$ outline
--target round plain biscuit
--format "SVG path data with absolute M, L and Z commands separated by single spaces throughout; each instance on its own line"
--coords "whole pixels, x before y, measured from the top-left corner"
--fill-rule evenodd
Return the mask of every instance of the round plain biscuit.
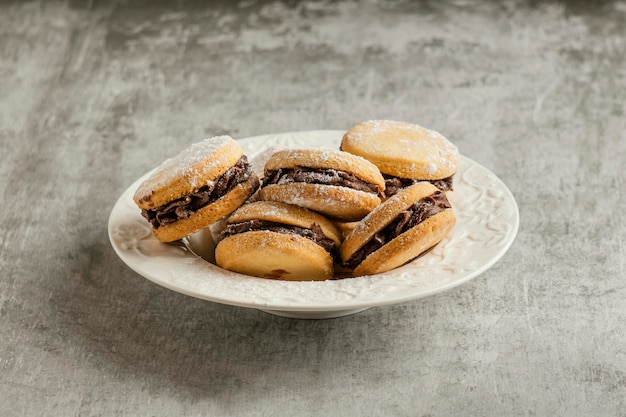
M 182 238 L 208 225 L 213 223 L 230 214 L 244 203 L 250 195 L 254 193 L 259 186 L 260 182 L 258 176 L 252 172 L 250 178 L 234 187 L 231 191 L 218 199 L 197 211 L 187 218 L 182 218 L 173 223 L 152 229 L 154 235 L 160 242 L 172 242 Z
M 287 184 L 272 184 L 262 187 L 259 191 L 259 197 L 264 200 L 280 201 L 313 210 L 331 218 L 346 221 L 352 221 L 361 219 L 381 203 L 381 199 L 376 195 L 366 192 L 349 188 L 330 185 L 300 183 L 296 182 Z
M 262 220 L 311 229 L 313 225 L 318 225 L 326 237 L 332 239 L 339 248 L 342 240 L 341 234 L 332 222 L 320 214 L 307 209 L 282 202 L 272 201 L 256 201 L 251 203 L 245 204 L 237 209 L 226 221 L 227 224 L 241 223 L 250 220 Z
M 286 149 L 275 152 L 266 163 L 265 168 L 265 172 L 282 168 L 294 168 L 300 166 L 316 169 L 321 168 L 347 172 L 368 183 L 378 185 L 382 190 L 385 186 L 384 178 L 377 167 L 369 161 L 354 154 L 338 150 L 322 149 Z
M 193 144 L 174 157 L 165 161 L 144 181 L 140 185 L 136 191 L 133 198 L 136 204 L 142 209 L 155 209 L 175 200 L 195 192 L 202 187 L 217 179 L 237 163 L 243 154 L 241 148 L 237 142 L 228 135 L 209 138 Z
M 382 173 L 402 178 L 407 178 L 423 180 L 436 180 L 450 177 L 458 170 L 460 163 L 460 157 L 457 147 L 437 132 L 412 123 L 384 120 L 372 120 L 356 124 L 344 134 L 340 147 L 341 150 L 360 156 L 374 163 Z
M 330 254 L 320 246 L 306 238 L 298 235 L 291 235 L 268 231 L 250 231 L 229 236 L 220 241 L 217 246 L 215 253 L 217 265 L 228 270 L 248 275 L 264 278 L 293 281 L 324 280 L 333 277 L 333 260 Z
M 393 221 L 397 215 L 408 208 L 416 202 L 425 197 L 431 195 L 438 190 L 435 186 L 428 182 L 420 182 L 403 189 L 374 209 L 354 227 L 345 239 L 339 250 L 341 259 L 345 262 L 358 250 L 368 242 L 377 232 L 381 230 Z

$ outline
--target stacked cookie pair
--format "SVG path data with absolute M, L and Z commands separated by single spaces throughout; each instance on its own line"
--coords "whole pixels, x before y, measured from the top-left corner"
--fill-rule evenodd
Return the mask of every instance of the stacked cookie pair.
M 258 189 L 260 182 L 238 143 L 229 136 L 216 136 L 194 144 L 174 157 L 165 161 L 151 173 L 149 177 L 140 184 L 134 195 L 133 200 L 141 210 L 141 214 L 151 225 L 154 236 L 162 242 L 173 242 L 216 222 L 231 213 L 245 202 Z
M 335 277 L 338 270 L 351 276 L 368 275 L 386 271 L 402 265 L 438 243 L 454 226 L 455 218 L 445 192 L 452 189 L 452 177 L 458 168 L 459 158 L 457 149 L 440 134 L 413 124 L 388 121 L 370 121 L 353 126 L 344 136 L 339 149 L 288 149 L 275 152 L 265 164 L 263 178 L 259 181 L 242 154 L 234 151 L 224 162 L 215 162 L 223 158 L 216 143 L 233 147 L 231 140 L 213 138 L 166 163 L 141 185 L 134 198 L 153 227 L 155 236 L 163 241 L 175 240 L 227 216 L 215 251 L 216 263 L 222 268 L 254 276 L 288 280 L 323 280 Z M 187 179 L 207 172 L 212 173 L 201 181 Z M 205 159 L 199 157 L 201 147 L 211 148 Z M 172 197 L 154 201 L 161 193 Z M 175 187 L 178 176 L 183 186 Z

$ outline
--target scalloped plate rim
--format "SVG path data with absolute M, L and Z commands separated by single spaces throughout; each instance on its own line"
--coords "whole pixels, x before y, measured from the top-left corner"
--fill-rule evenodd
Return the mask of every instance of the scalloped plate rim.
M 280 302 L 264 302 L 242 301 L 241 297 L 231 296 L 226 297 L 204 292 L 195 291 L 186 286 L 176 285 L 172 279 L 167 279 L 160 272 L 145 266 L 145 262 L 138 262 L 123 249 L 115 230 L 119 223 L 120 206 L 127 203 L 130 194 L 151 171 L 143 175 L 131 184 L 117 200 L 109 216 L 108 229 L 109 238 L 114 250 L 120 259 L 131 269 L 145 278 L 156 284 L 182 294 L 212 302 L 241 307 L 253 308 L 268 312 L 274 311 L 287 313 L 292 312 L 328 313 L 337 312 L 337 317 L 348 311 L 361 311 L 367 308 L 407 302 L 434 295 L 465 283 L 491 268 L 509 249 L 518 233 L 519 225 L 519 211 L 513 195 L 503 182 L 484 166 L 462 155 L 462 162 L 479 168 L 490 174 L 497 180 L 499 188 L 514 211 L 514 217 L 507 238 L 492 255 L 490 259 L 457 279 L 422 289 L 410 291 L 403 295 L 377 299 L 368 298 L 362 299 L 358 295 L 352 299 L 333 302 L 307 302 L 299 304 Z M 338 141 L 345 131 L 335 130 L 309 130 L 260 135 L 236 140 L 244 147 L 255 146 L 255 142 L 275 138 L 282 139 L 292 137 L 315 136 L 315 135 L 332 136 Z M 286 282 L 246 276 L 226 271 L 225 273 L 239 275 L 244 279 L 259 280 L 265 286 L 274 283 L 278 286 L 284 286 Z M 319 282 L 293 282 L 288 284 L 299 285 L 325 285 L 332 286 L 345 280 L 331 280 Z M 180 259 L 182 263 L 208 263 L 191 252 Z M 346 280 L 370 279 L 386 275 L 394 275 L 394 270 L 377 276 L 350 278 Z M 215 271 L 209 268 L 206 275 L 209 279 Z M 314 144 L 306 145 L 313 147 L 325 147 Z M 143 221 L 137 208 L 137 216 Z M 172 261 L 174 268 L 177 261 Z M 213 264 L 213 268 L 221 269 Z M 238 293 L 235 288 L 233 294 Z

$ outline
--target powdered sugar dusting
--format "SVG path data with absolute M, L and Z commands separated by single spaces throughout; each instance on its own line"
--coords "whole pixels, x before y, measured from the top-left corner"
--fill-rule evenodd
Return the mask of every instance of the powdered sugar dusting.
M 228 219 L 226 223 L 236 223 L 248 220 L 255 219 L 269 220 L 276 221 L 280 219 L 290 218 L 294 209 L 290 209 L 284 204 L 280 202 L 266 201 L 256 201 L 239 207 Z
M 460 159 L 458 148 L 438 132 L 412 123 L 384 120 L 370 120 L 358 124 L 349 130 L 344 139 L 349 141 L 350 148 L 356 148 L 367 159 L 376 159 L 393 160 L 405 164 L 414 163 L 417 169 L 423 170 L 433 177 L 428 179 L 437 179 L 445 177 L 454 172 L 458 167 Z M 418 155 L 419 161 L 415 160 Z
M 298 166 L 305 166 L 311 168 L 330 168 L 345 171 L 369 183 L 373 183 L 381 186 L 384 184 L 384 180 L 378 168 L 370 161 L 360 156 L 337 149 L 322 148 L 290 149 L 285 149 L 275 152 L 265 166 L 265 171 L 283 168 L 294 168 Z
M 200 183 L 202 176 L 214 167 L 226 163 L 226 158 L 218 151 L 231 143 L 236 143 L 232 137 L 225 135 L 208 138 L 193 144 L 188 147 L 175 156 L 166 160 L 139 187 L 138 193 L 145 192 L 150 193 L 152 190 L 167 187 L 174 181 L 181 178 L 185 178 L 192 189 L 196 189 L 206 184 L 206 181 Z

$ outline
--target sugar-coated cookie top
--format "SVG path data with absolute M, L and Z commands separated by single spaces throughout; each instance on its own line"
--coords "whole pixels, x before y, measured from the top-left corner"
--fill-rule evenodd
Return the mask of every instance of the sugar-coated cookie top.
M 384 180 L 378 168 L 370 161 L 357 155 L 339 150 L 329 149 L 286 149 L 277 151 L 270 157 L 265 166 L 265 171 L 283 168 L 293 168 L 299 166 L 303 166 L 311 168 L 329 168 L 344 171 L 350 173 L 367 182 L 378 185 L 384 189 Z
M 242 150 L 235 140 L 229 136 L 223 135 L 205 139 L 191 145 L 172 158 L 166 160 L 139 186 L 134 196 L 135 202 L 142 208 L 154 208 L 195 191 L 220 176 L 237 162 L 242 154 Z
M 263 220 L 268 221 L 306 228 L 310 228 L 314 225 L 319 225 L 325 236 L 334 240 L 338 247 L 341 242 L 341 235 L 332 222 L 320 214 L 302 207 L 297 206 L 281 202 L 271 201 L 257 201 L 240 206 L 227 220 L 227 224 L 239 223 L 250 220 Z
M 428 180 L 433 180 L 446 178 L 452 175 L 458 170 L 460 163 L 460 157 L 457 147 L 436 131 L 425 128 L 416 124 L 387 120 L 371 120 L 354 125 L 343 137 L 341 145 L 342 150 L 361 156 L 377 165 L 382 173 L 405 178 L 412 178 Z

